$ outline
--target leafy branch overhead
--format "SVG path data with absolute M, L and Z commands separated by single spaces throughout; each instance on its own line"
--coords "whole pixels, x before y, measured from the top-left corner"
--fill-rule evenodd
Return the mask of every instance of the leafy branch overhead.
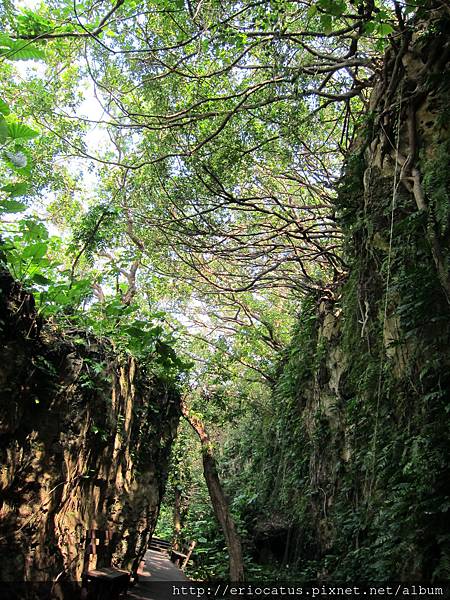
M 352 142 L 354 128 L 366 110 L 374 73 L 380 66 L 380 51 L 388 42 L 398 43 L 393 30 L 403 25 L 411 7 L 381 2 L 350 3 L 343 0 L 308 1 L 303 4 L 286 0 L 245 3 L 192 2 L 166 3 L 118 1 L 109 8 L 89 3 L 70 5 L 59 3 L 54 10 L 23 11 L 10 34 L 16 42 L 26 41 L 49 52 L 55 44 L 67 44 L 83 54 L 82 71 L 92 82 L 104 116 L 96 121 L 114 137 L 112 150 L 94 152 L 60 132 L 69 151 L 126 174 L 126 185 L 116 202 L 133 220 L 134 240 L 149 248 L 151 238 L 167 259 L 157 266 L 172 277 L 180 264 L 187 284 L 232 293 L 269 289 L 319 290 L 340 278 L 347 269 L 340 250 L 342 237 L 333 212 L 333 183 L 338 176 L 341 158 Z M 55 131 L 47 116 L 41 125 Z
M 43 4 L 37 9 L 11 9 L 0 40 L 4 63 L 12 63 L 13 59 L 45 60 L 46 80 L 58 82 L 51 97 L 36 77 L 29 82 L 38 98 L 29 115 L 13 116 L 9 108 L 22 86 L 10 82 L 1 109 L 0 131 L 6 176 L 2 206 L 12 212 L 26 207 L 14 197 L 29 193 L 33 148 L 47 177 L 40 180 L 40 189 L 58 195 L 50 205 L 50 217 L 69 233 L 65 268 L 73 290 L 77 279 L 91 281 L 89 302 L 101 305 L 111 293 L 125 303 L 165 305 L 176 318 L 171 330 L 183 331 L 195 345 L 206 345 L 241 365 L 269 381 L 272 357 L 286 342 L 296 304 L 306 292 L 331 295 L 349 271 L 343 251 L 343 235 L 333 207 L 342 158 L 353 143 L 355 129 L 367 114 L 369 94 L 386 46 L 399 47 L 403 30 L 423 4 L 379 1 L 309 0 L 301 4 L 288 0 L 245 2 L 138 2 L 121 0 L 108 6 L 92 2 Z M 80 179 L 53 162 L 82 161 L 95 175 L 95 195 L 80 194 Z M 95 110 L 84 117 L 80 108 L 86 100 L 86 85 Z M 173 284 L 182 290 L 185 302 L 175 299 Z M 163 288 L 166 301 L 150 291 Z M 256 350 L 261 364 L 255 364 L 252 355 Z M 35 136 L 41 131 L 50 145 Z M 99 134 L 102 142 L 86 141 Z M 233 344 L 221 343 L 230 335 Z M 198 318 L 198 305 L 205 316 Z M 284 320 L 274 316 L 284 311 Z

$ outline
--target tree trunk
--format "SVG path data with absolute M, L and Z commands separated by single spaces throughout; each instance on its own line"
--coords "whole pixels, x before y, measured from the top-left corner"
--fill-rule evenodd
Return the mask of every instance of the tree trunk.
M 173 548 L 178 551 L 180 547 L 180 538 L 182 525 L 181 510 L 181 491 L 177 487 L 175 490 L 175 496 L 173 518 L 174 531 L 174 535 Z
M 182 401 L 182 413 L 199 437 L 201 442 L 202 448 L 203 465 L 204 475 L 215 515 L 223 531 L 229 555 L 229 565 L 230 580 L 233 582 L 239 582 L 244 580 L 244 572 L 241 541 L 236 529 L 235 524 L 231 515 L 227 499 L 221 484 L 218 474 L 211 441 L 201 420 L 189 414 L 186 404 Z

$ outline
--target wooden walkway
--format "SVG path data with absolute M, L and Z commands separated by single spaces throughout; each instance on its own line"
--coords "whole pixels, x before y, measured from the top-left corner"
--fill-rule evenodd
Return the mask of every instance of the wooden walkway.
M 161 582 L 182 582 L 188 580 L 182 571 L 172 563 L 167 555 L 157 551 L 152 550 L 148 550 L 145 555 L 144 560 L 144 566 L 139 575 L 139 583 L 135 586 L 129 589 L 127 597 L 133 600 L 164 600 L 168 597 L 162 594 L 162 586 L 156 586 L 156 589 L 152 589 L 152 583 Z

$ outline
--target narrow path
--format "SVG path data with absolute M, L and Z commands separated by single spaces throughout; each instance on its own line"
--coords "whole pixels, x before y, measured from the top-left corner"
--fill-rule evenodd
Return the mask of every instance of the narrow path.
M 168 596 L 167 592 L 169 588 L 165 589 L 166 585 L 170 587 L 170 582 L 186 582 L 188 579 L 181 570 L 172 563 L 166 554 L 153 550 L 148 550 L 145 555 L 143 568 L 139 575 L 139 583 L 128 591 L 128 598 L 135 600 L 165 600 Z

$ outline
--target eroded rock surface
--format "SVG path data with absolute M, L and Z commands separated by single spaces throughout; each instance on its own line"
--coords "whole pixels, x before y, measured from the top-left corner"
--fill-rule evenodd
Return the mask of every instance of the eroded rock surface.
M 93 529 L 110 533 L 109 544 L 99 543 L 97 556 L 91 558 L 91 566 L 115 566 L 130 570 L 136 567 L 155 525 L 165 481 L 171 443 L 175 434 L 179 416 L 179 399 L 176 391 L 136 363 L 131 357 L 117 357 L 108 343 L 96 341 L 79 330 L 64 335 L 36 318 L 32 296 L 25 292 L 3 271 L 0 276 L 0 439 L 1 473 L 0 581 L 19 581 L 80 580 L 85 563 L 86 531 Z

